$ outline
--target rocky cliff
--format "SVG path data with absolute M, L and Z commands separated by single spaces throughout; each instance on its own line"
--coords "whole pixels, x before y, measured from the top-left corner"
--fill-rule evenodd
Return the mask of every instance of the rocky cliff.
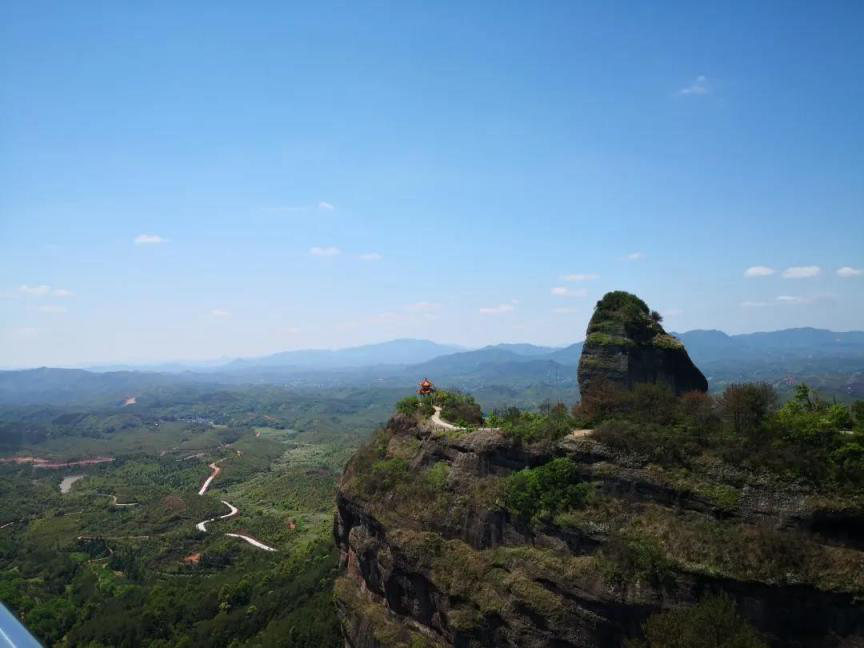
M 645 620 L 661 610 L 686 609 L 710 593 L 722 593 L 734 601 L 741 615 L 776 646 L 864 646 L 864 554 L 861 543 L 862 516 L 803 489 L 786 486 L 725 466 L 706 466 L 698 475 L 664 469 L 638 456 L 623 454 L 584 432 L 530 444 L 499 429 L 446 430 L 421 417 L 398 414 L 348 464 L 339 494 L 334 530 L 344 571 L 335 588 L 347 648 L 455 646 L 587 648 L 621 646 L 627 638 L 639 637 Z M 515 477 L 537 477 L 536 515 L 526 516 L 510 505 Z M 591 484 L 591 495 L 576 508 L 559 510 L 545 500 L 544 488 L 579 499 L 573 484 Z
M 652 313 L 644 302 L 634 295 L 621 291 L 607 293 L 598 303 L 588 327 L 578 372 L 579 382 L 583 400 L 597 390 L 631 388 L 638 383 L 659 383 L 667 386 L 679 395 L 689 391 L 707 391 L 707 382 L 701 371 L 693 364 L 681 342 L 665 332 L 656 313 Z

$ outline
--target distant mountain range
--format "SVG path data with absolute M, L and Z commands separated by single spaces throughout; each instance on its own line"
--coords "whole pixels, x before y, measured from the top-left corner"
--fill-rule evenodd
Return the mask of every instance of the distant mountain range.
M 571 399 L 578 393 L 577 369 L 583 343 L 560 348 L 521 344 L 500 344 L 472 350 L 418 339 L 401 339 L 338 350 L 311 350 L 284 352 L 257 358 L 240 359 L 210 366 L 175 364 L 144 368 L 122 367 L 125 371 L 42 369 L 0 372 L 0 403 L 68 402 L 84 394 L 89 398 L 121 398 L 138 391 L 178 384 L 280 384 L 321 389 L 340 386 L 410 386 L 424 376 L 438 383 L 473 390 L 508 388 L 547 390 Z M 864 331 L 834 332 L 825 329 L 799 328 L 771 332 L 731 335 L 715 330 L 695 330 L 675 335 L 683 341 L 693 361 L 702 369 L 714 391 L 731 382 L 763 380 L 782 388 L 806 380 L 827 393 L 843 397 L 864 398 Z
M 303 350 L 278 353 L 257 358 L 235 360 L 220 368 L 224 370 L 244 369 L 251 367 L 290 367 L 318 369 L 336 369 L 420 363 L 444 355 L 463 351 L 464 347 L 441 344 L 426 340 L 416 339 L 397 339 L 391 341 L 336 350 Z
M 402 338 L 379 343 L 334 350 L 324 349 L 313 349 L 282 352 L 258 357 L 200 362 L 174 362 L 148 365 L 126 364 L 95 365 L 84 368 L 93 371 L 104 372 L 127 371 L 150 371 L 172 373 L 191 371 L 229 371 L 259 368 L 339 369 L 383 365 L 414 364 L 447 354 L 464 351 L 465 347 L 443 344 L 421 339 Z

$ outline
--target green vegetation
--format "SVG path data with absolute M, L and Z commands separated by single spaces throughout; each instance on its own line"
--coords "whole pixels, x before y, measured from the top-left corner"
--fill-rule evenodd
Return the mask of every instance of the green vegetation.
M 91 406 L 0 408 L 0 453 L 16 456 L 37 456 L 59 461 L 97 456 L 113 457 L 115 461 L 61 469 L 36 468 L 29 464 L 0 463 L 0 599 L 8 605 L 46 645 L 102 647 L 125 646 L 339 646 L 341 641 L 331 592 L 338 560 L 330 538 L 334 498 L 342 465 L 365 435 L 386 416 L 389 406 L 380 392 L 372 398 L 354 393 L 298 393 L 269 387 L 206 392 L 163 391 L 139 396 L 136 406 L 103 408 Z M 262 551 L 241 540 L 224 536 L 225 532 L 244 533 L 278 549 L 276 553 Z M 205 534 L 196 529 L 197 522 L 226 514 L 225 499 L 240 509 L 237 515 L 209 523 Z M 222 470 L 204 497 L 196 494 L 215 460 Z M 63 496 L 57 484 L 66 475 L 85 475 Z
M 768 645 L 737 611 L 734 602 L 728 597 L 721 594 L 707 597 L 691 608 L 673 610 L 657 614 L 651 617 L 644 625 L 645 641 L 633 641 L 628 644 L 628 648 L 767 648 Z
M 596 331 L 589 334 L 586 339 L 586 343 L 593 345 L 610 346 L 623 346 L 625 347 L 634 346 L 633 341 L 627 337 L 616 335 L 612 335 L 600 331 Z
M 444 491 L 449 471 L 448 463 L 439 462 L 419 471 L 411 467 L 406 459 L 398 456 L 388 458 L 382 453 L 375 452 L 373 444 L 358 452 L 352 463 L 352 473 L 355 478 L 354 491 L 367 498 L 381 497 L 387 500 L 390 504 L 407 505 L 414 509 L 420 509 L 431 504 L 438 498 L 445 495 Z
M 472 396 L 456 390 L 447 391 L 439 390 L 433 396 L 434 404 L 441 407 L 441 416 L 445 420 L 461 427 L 475 427 L 483 424 L 484 420 L 482 409 Z
M 520 518 L 526 521 L 550 519 L 560 513 L 581 507 L 591 493 L 591 485 L 581 481 L 575 464 L 568 458 L 558 458 L 536 468 L 527 468 L 512 474 L 505 479 L 505 506 Z
M 59 495 L 57 472 L 5 467 L 0 482 L 0 497 L 4 502 L 3 517 L 13 523 L 0 531 L 0 597 L 48 645 L 124 646 L 227 645 L 236 640 L 248 640 L 250 645 L 283 646 L 284 637 L 274 629 L 295 626 L 297 646 L 338 646 L 338 628 L 329 597 L 329 584 L 335 575 L 336 559 L 329 541 L 330 514 L 314 514 L 322 509 L 321 502 L 298 502 L 302 508 L 278 510 L 257 494 L 284 488 L 280 473 L 262 472 L 250 477 L 250 484 L 214 481 L 214 495 L 197 496 L 198 485 L 208 470 L 203 463 L 141 458 L 89 469 L 68 495 Z M 195 529 L 195 523 L 227 512 L 218 499 L 226 498 L 241 510 L 236 517 L 211 523 L 205 535 Z M 266 553 L 222 534 L 229 531 L 249 534 L 279 548 L 279 554 Z M 121 502 L 138 502 L 136 507 L 113 506 L 111 493 L 122 493 Z M 332 497 L 335 481 L 332 476 L 328 497 Z M 280 506 L 291 507 L 290 498 Z
M 428 396 L 409 396 L 402 399 L 396 404 L 396 411 L 407 416 L 426 418 L 434 414 L 434 406 L 441 407 L 441 415 L 443 419 L 455 425 L 467 428 L 476 427 L 484 422 L 482 409 L 472 396 L 456 390 L 439 390 Z
M 791 399 L 781 406 L 775 390 L 766 384 L 730 385 L 718 398 L 698 393 L 685 394 L 681 399 L 657 385 L 640 385 L 632 391 L 614 392 L 593 400 L 589 407 L 575 407 L 573 415 L 585 425 L 596 425 L 595 439 L 615 449 L 664 467 L 697 471 L 707 460 L 719 461 L 758 472 L 768 472 L 781 479 L 806 482 L 817 489 L 853 495 L 864 485 L 864 419 L 860 402 L 849 405 L 827 402 L 805 385 L 799 385 Z
M 578 421 L 571 415 L 566 406 L 560 403 L 553 406 L 547 402 L 543 404 L 538 412 L 526 412 L 514 407 L 494 411 L 488 422 L 491 427 L 500 428 L 506 436 L 524 443 L 551 442 L 561 439 L 577 427 Z
M 623 589 L 634 583 L 645 583 L 657 591 L 672 591 L 675 587 L 674 562 L 667 558 L 656 539 L 649 536 L 629 537 L 615 534 L 604 547 L 600 557 L 600 568 L 607 582 L 614 588 Z
M 409 396 L 400 400 L 396 405 L 396 411 L 407 416 L 417 416 L 420 404 L 420 399 L 416 396 Z
M 663 349 L 680 350 L 684 348 L 683 344 L 676 338 L 666 333 L 661 324 L 662 316 L 655 311 L 650 311 L 646 303 L 635 295 L 622 291 L 614 291 L 608 293 L 597 303 L 587 331 L 586 343 L 590 345 L 631 347 L 646 344 Z M 586 361 L 594 358 L 582 358 Z
M 648 341 L 656 335 L 665 333 L 657 320 L 651 317 L 651 312 L 646 303 L 636 296 L 624 291 L 613 291 L 606 294 L 597 303 L 591 320 L 587 332 L 590 341 L 592 335 L 608 336 L 596 338 L 599 343 L 610 344 L 608 340 L 616 338 L 629 338 L 631 342 L 644 343 Z

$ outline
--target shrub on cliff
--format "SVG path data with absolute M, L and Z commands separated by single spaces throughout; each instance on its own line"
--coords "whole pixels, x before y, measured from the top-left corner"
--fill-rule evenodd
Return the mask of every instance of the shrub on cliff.
M 457 391 L 441 391 L 434 393 L 434 403 L 441 407 L 441 415 L 443 419 L 459 426 L 468 427 L 482 425 L 484 420 L 482 409 L 470 395 Z
M 759 635 L 737 611 L 734 602 L 726 595 L 708 596 L 694 607 L 669 611 L 652 616 L 644 625 L 645 641 L 630 641 L 627 648 L 768 648 L 768 644 Z
M 622 390 L 600 383 L 595 385 L 589 397 L 573 408 L 573 417 L 581 427 L 593 427 L 609 419 L 626 420 L 634 422 L 664 425 L 683 424 L 694 430 L 716 429 L 718 422 L 713 399 L 704 393 L 696 391 L 686 393 L 679 397 L 666 385 L 647 383 L 638 384 L 629 390 Z
M 407 416 L 416 416 L 420 403 L 420 399 L 416 396 L 409 396 L 400 400 L 396 405 L 396 410 L 401 413 Z
M 429 417 L 434 413 L 434 408 L 431 399 L 427 397 L 421 398 L 417 396 L 409 396 L 400 400 L 396 405 L 396 411 L 407 416 L 416 417 L 416 416 Z
M 855 429 L 860 432 L 864 433 L 864 400 L 857 400 L 851 407 L 851 408 Z
M 532 443 L 546 441 L 555 441 L 564 437 L 577 426 L 577 422 L 570 414 L 564 404 L 559 403 L 555 405 L 542 408 L 540 412 L 523 412 L 516 408 L 511 407 L 506 410 L 494 412 L 489 421 L 489 426 L 500 428 L 507 437 L 526 443 Z
M 577 425 L 595 427 L 593 439 L 621 452 L 641 457 L 659 465 L 700 470 L 698 458 L 707 455 L 728 463 L 760 471 L 769 471 L 784 478 L 807 482 L 816 487 L 839 491 L 851 491 L 864 484 L 864 430 L 860 431 L 858 407 L 826 402 L 806 385 L 800 385 L 792 399 L 778 409 L 779 398 L 773 387 L 763 383 L 730 385 L 718 399 L 695 391 L 677 397 L 660 385 L 638 385 L 630 391 L 597 390 L 591 401 L 573 408 Z
M 605 579 L 614 589 L 622 591 L 639 582 L 645 582 L 656 591 L 671 591 L 675 588 L 674 565 L 668 558 L 657 540 L 650 537 L 627 537 L 614 534 L 603 548 L 600 557 L 600 567 Z
M 505 479 L 505 506 L 524 521 L 550 518 L 560 513 L 580 507 L 584 504 L 591 491 L 591 485 L 581 481 L 576 465 L 569 458 L 559 458 L 536 468 L 526 469 L 513 473 Z
M 589 336 L 593 333 L 604 333 L 618 336 L 621 324 L 628 335 L 639 334 L 645 330 L 655 333 L 661 332 L 658 322 L 651 317 L 651 311 L 645 302 L 636 296 L 624 291 L 613 291 L 608 293 L 596 304 L 594 313 L 587 332 Z
M 613 419 L 604 422 L 595 428 L 592 438 L 623 454 L 639 457 L 650 463 L 669 466 L 688 466 L 692 458 L 702 453 L 706 447 L 702 438 L 692 434 L 681 426 L 663 426 L 649 423 L 640 424 L 624 419 Z
M 736 437 L 753 437 L 762 431 L 767 420 L 776 410 L 778 402 L 778 396 L 773 387 L 765 383 L 730 384 L 718 400 L 718 409 L 723 422 Z

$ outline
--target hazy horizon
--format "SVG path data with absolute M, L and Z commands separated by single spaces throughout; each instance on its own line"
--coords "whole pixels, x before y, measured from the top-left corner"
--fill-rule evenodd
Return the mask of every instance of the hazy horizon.
M 724 8 L 553 3 L 536 12 L 531 6 L 402 4 L 374 7 L 269 3 L 248 7 L 69 5 L 11 2 L 0 10 L 0 340 L 0 366 L 71 366 L 257 356 L 291 349 L 348 347 L 401 337 L 444 340 L 470 348 L 512 339 L 559 347 L 582 338 L 595 301 L 608 290 L 631 290 L 664 315 L 668 330 L 717 329 L 732 333 L 810 326 L 838 330 L 864 329 L 864 77 L 853 72 L 864 51 L 860 35 L 864 6 L 844 2 L 819 8 L 783 3 L 741 4 Z
M 375 346 L 404 341 L 427 342 L 444 347 L 454 347 L 453 354 L 462 351 L 473 351 L 489 347 L 512 345 L 525 345 L 557 349 L 563 349 L 575 344 L 584 343 L 584 335 L 565 344 L 544 344 L 523 340 L 513 340 L 495 341 L 476 346 L 462 345 L 446 341 L 426 338 L 394 338 L 370 341 L 355 345 L 323 347 L 307 347 L 276 349 L 253 355 L 215 355 L 207 357 L 169 357 L 152 360 L 130 358 L 111 361 L 86 361 L 75 363 L 52 365 L 24 365 L 14 366 L 0 365 L 0 371 L 42 368 L 96 369 L 116 366 L 143 369 L 168 365 L 186 365 L 190 367 L 216 367 L 237 360 L 253 360 L 283 353 L 314 351 L 335 352 L 349 350 L 360 347 Z M 681 331 L 668 331 L 678 335 L 698 332 L 717 331 L 730 336 L 772 333 L 809 327 L 791 327 L 772 331 L 761 330 L 738 333 L 730 333 L 717 329 L 692 329 Z M 864 333 L 864 330 L 853 329 L 843 330 L 825 329 L 833 333 Z

